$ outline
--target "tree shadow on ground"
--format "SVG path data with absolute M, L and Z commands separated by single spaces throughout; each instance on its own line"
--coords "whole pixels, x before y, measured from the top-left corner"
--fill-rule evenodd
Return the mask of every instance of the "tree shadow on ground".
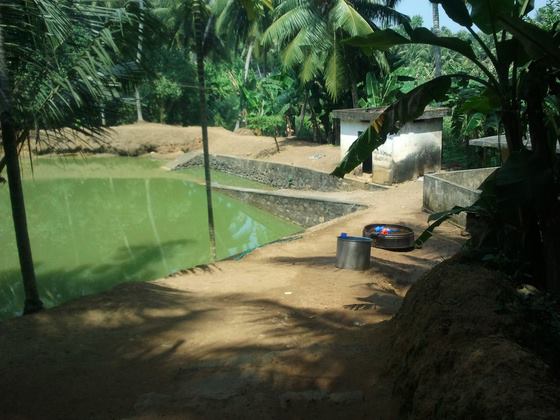
M 207 297 L 168 287 L 160 282 L 123 284 L 106 293 L 88 297 L 36 315 L 5 321 L 1 329 L 0 352 L 3 356 L 0 365 L 4 380 L 0 382 L 0 400 L 5 418 L 75 418 L 77 412 L 83 418 L 151 418 L 157 416 L 176 416 L 180 418 L 298 418 L 305 416 L 320 418 L 362 417 L 374 412 L 382 414 L 388 410 L 387 399 L 379 398 L 384 392 L 380 375 L 387 352 L 387 324 L 360 327 L 354 322 L 352 312 L 341 310 L 322 311 L 300 308 L 274 300 L 258 299 L 242 294 L 226 294 Z
M 280 299 L 263 299 L 251 294 L 225 294 L 216 289 L 211 293 L 182 290 L 170 287 L 163 280 L 149 283 L 126 283 L 100 294 L 86 297 L 35 315 L 4 321 L 0 326 L 0 370 L 4 379 L 0 382 L 0 400 L 4 418 L 152 418 L 157 417 L 184 418 L 261 418 L 274 419 L 297 418 L 394 418 L 391 396 L 390 378 L 384 374 L 392 331 L 391 321 L 367 326 L 360 322 L 356 312 L 343 308 L 326 310 L 303 308 Z M 429 254 L 400 254 L 401 260 L 395 261 L 381 253 L 375 256 L 370 273 L 382 272 L 399 276 L 408 275 L 411 263 L 425 271 Z M 366 282 L 371 294 L 357 299 L 362 303 L 378 305 L 378 310 L 393 313 L 398 297 L 374 282 Z M 307 264 L 318 270 L 333 263 L 334 256 L 282 257 L 268 261 L 273 264 Z M 143 257 L 146 262 L 159 257 L 148 251 Z M 193 268 L 193 273 L 215 269 L 211 267 Z M 69 275 L 62 271 L 50 273 L 54 278 Z M 99 274 L 108 275 L 112 269 L 99 268 Z

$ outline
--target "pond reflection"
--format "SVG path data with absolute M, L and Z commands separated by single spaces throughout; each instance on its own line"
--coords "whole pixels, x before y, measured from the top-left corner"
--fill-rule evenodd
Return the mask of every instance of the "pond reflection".
M 100 292 L 122 282 L 151 280 L 193 266 L 207 263 L 210 258 L 204 186 L 193 183 L 176 173 L 166 173 L 155 166 L 148 167 L 145 161 L 137 160 L 138 168 L 132 160 L 123 158 L 124 167 L 130 169 L 130 178 L 121 172 L 118 158 L 110 158 L 113 173 L 104 166 L 104 159 L 95 158 L 93 163 L 77 160 L 67 165 L 42 163 L 46 175 L 42 177 L 42 165 L 36 165 L 35 180 L 25 179 L 24 184 L 30 233 L 40 292 L 46 306 L 53 306 L 78 296 Z M 300 231 L 299 227 L 237 200 L 215 193 L 214 201 L 218 259 L 222 259 Z M 22 306 L 23 294 L 7 189 L 4 185 L 0 190 L 0 240 L 2 244 L 0 255 L 0 318 L 16 315 Z M 221 174 L 220 179 L 227 181 L 228 176 Z M 111 175 L 103 178 L 103 171 Z M 57 168 L 61 177 L 56 177 Z

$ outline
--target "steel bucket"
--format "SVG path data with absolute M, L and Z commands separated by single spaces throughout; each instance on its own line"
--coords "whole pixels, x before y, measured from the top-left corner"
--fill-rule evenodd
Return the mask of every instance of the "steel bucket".
M 370 266 L 370 261 L 372 242 L 372 238 L 362 237 L 342 236 L 342 235 L 337 238 L 337 244 L 336 267 L 338 268 L 356 270 L 367 270 Z

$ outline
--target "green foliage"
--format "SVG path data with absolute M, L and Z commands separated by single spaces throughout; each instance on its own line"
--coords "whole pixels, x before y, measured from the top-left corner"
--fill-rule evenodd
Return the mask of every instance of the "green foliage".
M 254 130 L 259 135 L 273 136 L 286 135 L 286 131 L 285 128 L 286 124 L 286 120 L 280 115 L 250 115 L 247 119 L 247 127 Z
M 206 67 L 208 94 L 209 123 L 221 126 L 229 129 L 233 129 L 239 114 L 239 99 L 240 89 L 239 85 L 242 75 L 242 61 L 234 61 L 230 64 L 224 63 L 214 63 L 209 61 Z
M 482 218 L 485 229 L 474 236 L 470 243 L 485 259 L 515 262 L 522 267 L 529 267 L 536 282 L 546 275 L 549 289 L 560 293 L 560 272 L 555 258 L 560 248 L 558 244 L 560 173 L 555 151 L 558 140 L 558 123 L 557 94 L 560 90 L 560 82 L 557 76 L 560 65 L 560 40 L 555 26 L 549 32 L 522 19 L 531 10 L 532 2 L 508 0 L 467 0 L 471 7 L 458 0 L 439 0 L 451 18 L 465 26 L 484 54 L 473 49 L 470 42 L 458 38 L 438 37 L 421 28 L 414 28 L 405 24 L 403 34 L 392 30 L 377 31 L 370 35 L 352 38 L 348 43 L 362 48 L 386 50 L 396 45 L 425 44 L 446 48 L 462 55 L 478 67 L 483 76 L 456 74 L 448 76 L 447 83 L 438 90 L 423 88 L 445 79 L 437 78 L 415 89 L 416 101 L 406 94 L 381 114 L 350 148 L 348 154 L 333 174 L 343 176 L 370 155 L 373 150 L 401 125 L 411 120 L 433 100 L 440 100 L 443 93 L 452 89 L 451 79 L 470 81 L 479 86 L 463 85 L 456 101 L 454 128 L 466 137 L 478 135 L 490 130 L 499 132 L 498 114 L 504 128 L 509 154 L 507 161 L 481 185 L 481 197 L 474 205 L 467 208 L 456 207 L 450 211 L 430 216 L 432 224 L 417 241 L 419 246 L 432 235 L 432 230 L 453 214 L 465 211 Z M 522 136 L 530 133 L 532 151 L 526 150 Z M 480 36 L 473 29 L 473 23 L 482 29 L 489 37 Z M 543 254 L 550 256 L 543 262 Z M 464 96 L 470 90 L 470 97 Z
M 535 23 L 540 26 L 546 30 L 551 30 L 560 20 L 560 0 L 547 0 L 546 5 L 538 10 L 536 16 Z
M 381 107 L 391 104 L 403 94 L 411 90 L 415 86 L 412 82 L 414 79 L 401 75 L 403 73 L 400 68 L 384 77 L 377 77 L 372 73 L 366 74 L 365 91 L 366 95 L 365 98 L 361 98 L 357 104 L 361 107 Z
M 22 134 L 36 128 L 55 130 L 62 134 L 62 128 L 95 134 L 99 133 L 100 115 L 104 103 L 119 95 L 119 88 L 127 76 L 131 74 L 132 64 L 121 61 L 123 57 L 118 44 L 123 45 L 134 17 L 124 9 L 115 9 L 94 5 L 86 1 L 66 1 L 38 0 L 33 2 L 19 1 L 0 3 L 0 27 L 4 38 L 3 49 L 7 64 L 7 74 L 13 96 L 13 117 Z
M 174 100 L 180 97 L 181 93 L 181 90 L 179 86 L 176 82 L 170 80 L 165 76 L 159 76 L 154 82 L 154 88 L 155 96 L 159 99 L 163 101 L 168 100 Z
M 158 100 L 160 113 L 159 122 L 164 122 L 166 119 L 166 108 L 169 107 L 169 104 L 174 102 L 181 97 L 182 92 L 180 86 L 175 82 L 163 75 L 154 80 L 154 97 Z
M 283 64 L 287 68 L 297 68 L 303 83 L 307 83 L 320 76 L 324 77 L 324 84 L 334 101 L 348 86 L 348 76 L 352 75 L 349 65 L 348 57 L 360 53 L 355 50 L 350 50 L 339 41 L 348 36 L 364 35 L 372 32 L 373 19 L 380 16 L 388 20 L 397 21 L 405 18 L 383 4 L 364 2 L 353 3 L 346 0 L 329 0 L 320 7 L 312 0 L 287 0 L 278 3 L 274 10 L 275 19 L 265 32 L 263 42 L 267 45 L 277 45 L 281 50 Z

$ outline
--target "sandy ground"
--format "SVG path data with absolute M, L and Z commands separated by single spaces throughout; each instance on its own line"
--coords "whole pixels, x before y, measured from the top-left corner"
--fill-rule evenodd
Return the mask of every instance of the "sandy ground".
M 322 145 L 290 138 L 278 137 L 275 142 L 274 137 L 246 135 L 237 134 L 220 127 L 209 127 L 209 145 L 210 153 L 236 156 L 270 161 L 306 167 L 320 171 L 329 172 L 335 168 L 340 159 L 340 151 L 338 147 L 331 145 Z M 125 146 L 132 147 L 143 144 L 150 144 L 159 145 L 157 151 L 165 157 L 167 153 L 172 154 L 182 150 L 189 151 L 201 148 L 201 127 L 179 127 L 148 123 L 130 125 L 115 127 L 111 141 Z M 168 142 L 171 137 L 174 141 Z
M 101 141 L 84 138 L 71 142 L 46 142 L 39 149 L 44 151 L 80 151 L 109 152 L 127 155 L 139 155 L 149 153 L 157 155 L 164 159 L 171 159 L 183 153 L 202 149 L 201 127 L 185 127 L 165 125 L 153 123 L 140 123 L 115 127 L 109 130 L 108 137 Z M 211 153 L 236 156 L 254 159 L 260 159 L 306 167 L 320 171 L 329 172 L 335 168 L 340 158 L 340 152 L 338 147 L 330 145 L 322 145 L 286 138 L 278 138 L 276 143 L 273 137 L 245 135 L 237 134 L 220 127 L 209 127 L 209 144 Z M 58 144 L 56 149 L 49 148 L 46 144 Z
M 409 286 L 434 265 L 455 253 L 463 240 L 455 227 L 445 225 L 423 249 L 410 252 L 392 252 L 373 249 L 370 269 L 363 272 L 335 269 L 336 237 L 342 231 L 358 235 L 365 224 L 375 222 L 407 223 L 418 233 L 426 224 L 426 215 L 421 212 L 422 182 L 415 181 L 388 190 L 363 193 L 371 208 L 310 229 L 299 239 L 268 245 L 237 261 L 225 261 L 188 270 L 180 275 L 151 282 L 122 285 L 105 294 L 84 298 L 40 314 L 2 322 L 0 333 L 0 417 L 11 419 L 77 418 L 130 419 L 172 418 L 182 419 L 267 418 L 393 418 L 388 396 L 390 392 L 382 375 L 386 361 L 392 350 L 388 347 L 387 320 L 396 312 Z

